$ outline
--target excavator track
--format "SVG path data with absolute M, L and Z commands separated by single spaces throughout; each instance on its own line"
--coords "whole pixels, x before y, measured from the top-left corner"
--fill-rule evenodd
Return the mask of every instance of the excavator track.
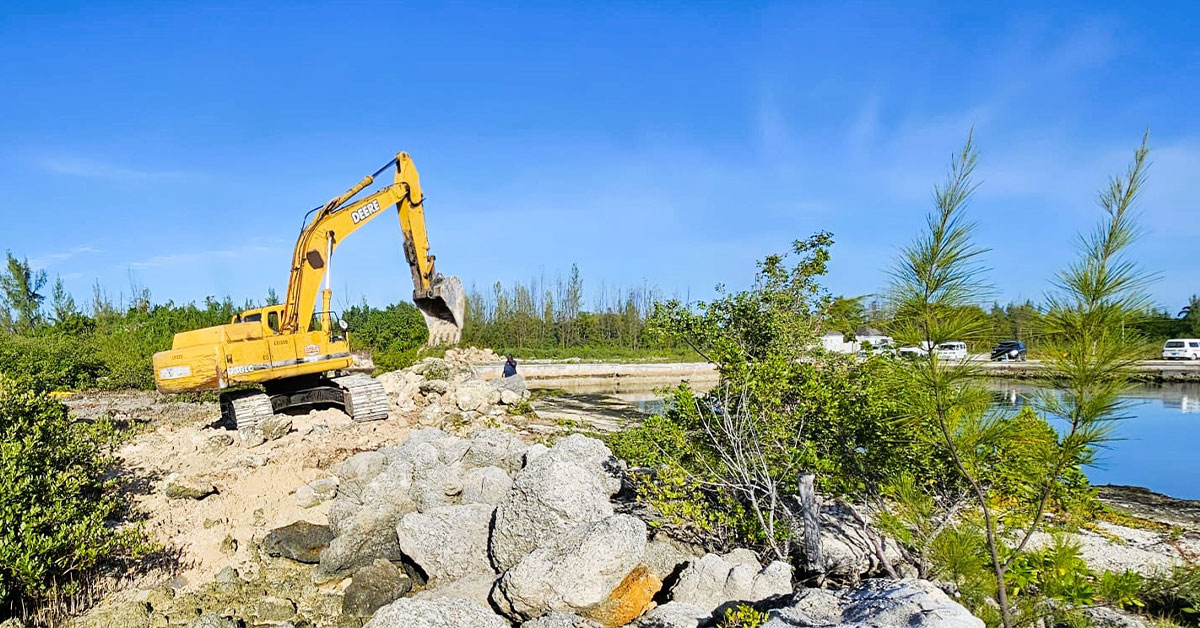
M 270 397 L 262 392 L 255 390 L 244 390 L 224 393 L 220 394 L 220 404 L 223 422 L 240 431 L 247 431 L 255 429 L 274 414 L 272 403 Z
M 384 387 L 376 380 L 366 375 L 360 374 L 352 374 L 331 379 L 344 391 L 344 403 L 345 411 L 355 422 L 361 422 L 386 419 L 388 415 L 388 398 Z

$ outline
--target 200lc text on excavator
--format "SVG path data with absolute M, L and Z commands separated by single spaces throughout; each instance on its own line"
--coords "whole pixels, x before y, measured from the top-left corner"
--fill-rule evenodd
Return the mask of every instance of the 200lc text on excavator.
M 404 252 L 412 273 L 413 299 L 429 327 L 430 344 L 456 344 L 461 334 L 465 300 L 460 279 L 438 275 L 429 247 L 424 216 L 424 200 L 415 166 L 407 153 L 399 153 L 393 160 L 343 194 L 308 212 L 293 254 L 285 303 L 240 312 L 229 324 L 175 334 L 172 349 L 155 354 L 153 361 L 156 386 L 163 393 L 241 388 L 220 394 L 223 420 L 240 430 L 252 429 L 274 413 L 294 408 L 318 405 L 341 406 L 356 422 L 387 418 L 387 396 L 381 384 L 366 375 L 345 373 L 352 363 L 345 323 L 331 310 L 330 268 L 334 250 L 346 237 L 396 206 L 403 237 Z M 353 198 L 373 184 L 376 177 L 394 166 L 394 183 L 352 202 Z

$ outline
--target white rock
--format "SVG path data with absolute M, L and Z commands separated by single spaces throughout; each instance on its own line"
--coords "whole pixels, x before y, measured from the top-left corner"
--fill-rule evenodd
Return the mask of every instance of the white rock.
M 422 590 L 412 597 L 420 599 L 462 599 L 474 601 L 485 607 L 491 607 L 489 598 L 496 576 L 490 569 L 488 573 L 480 573 L 467 575 L 457 580 L 437 583 L 435 587 Z
M 321 503 L 335 498 L 338 492 L 339 482 L 336 477 L 329 477 L 320 479 L 300 487 L 295 492 L 296 504 L 303 508 L 311 508 Z
M 709 618 L 710 614 L 694 605 L 672 601 L 650 610 L 633 624 L 636 628 L 697 628 L 701 620 Z
M 466 504 L 475 503 L 497 505 L 506 497 L 512 485 L 513 481 L 504 470 L 494 466 L 476 468 L 465 471 L 462 477 L 462 488 L 461 501 Z
M 454 404 L 462 411 L 476 411 L 481 409 L 489 403 L 489 399 L 496 391 L 483 380 L 475 379 L 470 379 L 463 382 L 453 391 Z
M 400 550 L 427 574 L 432 582 L 451 581 L 473 574 L 494 574 L 487 553 L 489 526 L 494 508 L 486 504 L 468 504 L 437 508 L 424 513 L 409 513 L 402 518 L 396 529 Z
M 902 626 L 914 628 L 984 628 L 984 623 L 928 581 L 909 579 L 900 580 L 868 579 L 851 589 L 834 594 L 828 591 L 810 589 L 798 592 L 788 606 L 768 612 L 770 617 L 762 628 L 790 628 L 796 626 L 827 626 L 831 628 L 867 628 L 877 626 Z
M 494 566 L 500 571 L 510 568 L 522 558 L 543 544 L 555 542 L 558 538 L 579 526 L 602 520 L 612 515 L 613 509 L 608 498 L 620 489 L 620 481 L 608 473 L 604 466 L 611 455 L 600 441 L 576 435 L 561 440 L 545 454 L 534 459 L 516 475 L 512 487 L 497 509 L 490 545 L 490 551 Z
M 690 561 L 700 557 L 686 551 L 675 544 L 665 540 L 656 539 L 649 542 L 642 562 L 661 580 L 665 581 L 681 567 Z
M 601 624 L 573 613 L 554 611 L 540 617 L 525 622 L 521 624 L 521 628 L 604 628 Z
M 378 610 L 367 624 L 365 628 L 509 628 L 509 623 L 486 607 L 472 601 L 457 599 L 424 599 L 402 598 Z
M 506 615 L 515 620 L 529 620 L 554 610 L 583 613 L 605 602 L 613 591 L 639 564 L 646 545 L 646 525 L 640 520 L 628 515 L 614 515 L 590 525 L 581 526 L 555 543 L 536 549 L 503 574 L 492 593 L 492 603 Z
M 787 564 L 777 561 L 760 570 L 757 561 L 749 559 L 744 553 L 732 552 L 724 556 L 708 554 L 688 564 L 681 573 L 671 592 L 671 600 L 693 605 L 711 613 L 721 606 L 732 601 L 756 602 L 772 596 L 791 593 L 791 578 L 792 568 Z
M 463 457 L 463 463 L 467 468 L 492 466 L 499 467 L 513 475 L 522 468 L 524 456 L 529 447 L 514 434 L 500 429 L 488 428 L 474 431 L 466 441 L 468 447 Z

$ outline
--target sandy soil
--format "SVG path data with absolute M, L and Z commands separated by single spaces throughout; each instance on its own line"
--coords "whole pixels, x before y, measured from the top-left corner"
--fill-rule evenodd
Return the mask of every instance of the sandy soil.
M 151 393 L 115 393 L 82 396 L 66 401 L 76 415 L 87 418 L 107 413 L 140 425 L 137 435 L 118 451 L 124 462 L 124 482 L 151 538 L 176 556 L 167 569 L 142 575 L 133 587 L 148 588 L 167 581 L 182 591 L 210 580 L 225 566 L 241 567 L 251 561 L 252 542 L 270 530 L 300 520 L 325 524 L 329 502 L 305 509 L 297 505 L 294 491 L 305 484 L 331 475 L 329 467 L 360 451 L 374 450 L 404 440 L 412 417 L 394 413 L 388 420 L 357 424 L 339 410 L 325 409 L 292 416 L 293 428 L 287 435 L 250 449 L 241 445 L 235 432 L 218 427 L 219 411 L 216 403 L 176 403 Z M 168 498 L 163 489 L 172 473 L 213 485 L 218 492 L 201 500 Z

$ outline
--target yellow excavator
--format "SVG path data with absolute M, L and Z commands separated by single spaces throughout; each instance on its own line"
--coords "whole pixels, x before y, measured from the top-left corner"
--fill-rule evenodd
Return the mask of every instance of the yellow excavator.
M 458 343 L 466 300 L 458 277 L 438 275 L 429 247 L 424 216 L 424 199 L 416 170 L 408 153 L 398 153 L 393 160 L 343 194 L 308 212 L 294 250 L 285 303 L 240 312 L 229 324 L 175 334 L 171 350 L 155 353 L 153 365 L 157 390 L 166 393 L 212 390 L 251 384 L 262 387 L 224 392 L 219 399 L 224 422 L 240 430 L 252 430 L 273 414 L 293 408 L 320 405 L 341 406 L 356 422 L 387 418 L 387 396 L 382 386 L 370 376 L 345 373 L 352 363 L 345 323 L 331 310 L 330 267 L 334 250 L 346 237 L 396 205 L 404 241 L 404 253 L 412 272 L 413 298 L 429 329 L 431 345 Z M 394 183 L 353 202 L 352 198 L 374 183 L 375 178 L 394 166 Z M 316 311 L 319 292 L 321 309 Z

